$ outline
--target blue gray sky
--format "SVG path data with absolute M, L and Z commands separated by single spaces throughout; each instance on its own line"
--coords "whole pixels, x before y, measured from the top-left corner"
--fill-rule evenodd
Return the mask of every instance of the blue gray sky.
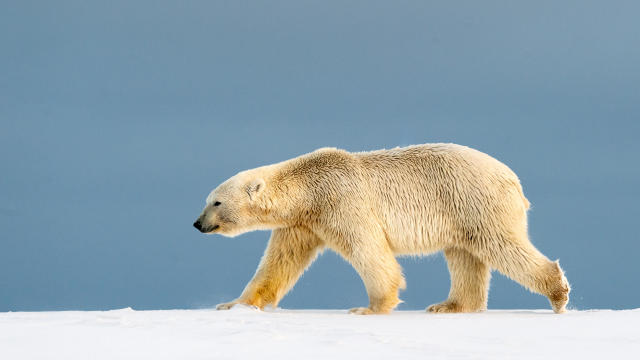
M 635 1 L 460 1 L 113 1 L 5 1 L 0 19 L 0 311 L 133 308 L 138 309 L 202 308 L 235 298 L 253 274 L 270 234 L 258 231 L 232 239 L 201 235 L 191 226 L 210 190 L 237 171 L 287 159 L 327 145 L 357 151 L 431 142 L 453 142 L 477 148 L 507 163 L 520 177 L 531 204 L 530 232 L 533 243 L 550 258 L 559 258 L 573 287 L 571 304 L 575 309 L 640 307 L 638 223 L 640 131 L 640 4 Z M 348 308 L 367 304 L 366 292 L 354 269 L 329 250 L 319 258 L 280 305 L 287 308 Z M 446 298 L 450 281 L 442 255 L 401 259 L 409 283 L 400 309 L 420 309 Z M 494 272 L 489 308 L 549 308 L 546 300 Z

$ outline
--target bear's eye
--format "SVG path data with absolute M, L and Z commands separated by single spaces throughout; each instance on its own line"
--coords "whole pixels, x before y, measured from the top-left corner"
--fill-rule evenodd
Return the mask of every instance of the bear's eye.
M 221 202 L 217 201 L 215 202 L 214 202 L 213 206 L 217 206 L 221 205 Z

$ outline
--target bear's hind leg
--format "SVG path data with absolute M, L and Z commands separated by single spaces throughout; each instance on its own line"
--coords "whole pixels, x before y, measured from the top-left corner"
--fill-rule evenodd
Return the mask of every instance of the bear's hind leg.
M 444 249 L 444 254 L 446 259 L 451 279 L 451 286 L 448 299 L 441 303 L 432 305 L 427 308 L 427 312 L 438 313 L 477 312 L 486 310 L 490 277 L 490 267 L 466 250 L 452 247 Z
M 532 291 L 547 296 L 555 313 L 563 313 L 569 298 L 570 286 L 564 274 L 557 261 L 551 261 L 534 247 L 530 242 L 526 233 L 514 239 L 505 239 L 496 244 L 482 254 L 486 261 L 494 268 Z

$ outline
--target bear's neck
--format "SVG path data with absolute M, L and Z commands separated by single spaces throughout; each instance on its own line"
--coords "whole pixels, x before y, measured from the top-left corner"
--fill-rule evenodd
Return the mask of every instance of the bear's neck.
M 275 220 L 288 224 L 306 223 L 316 217 L 321 209 L 326 208 L 331 199 L 337 199 L 344 190 L 343 180 L 348 183 L 353 176 L 357 176 L 359 166 L 357 161 L 350 154 L 343 151 L 328 151 L 319 153 L 312 153 L 274 165 L 270 178 L 266 181 L 274 186 L 266 186 L 273 192 L 267 196 L 267 206 L 270 206 Z

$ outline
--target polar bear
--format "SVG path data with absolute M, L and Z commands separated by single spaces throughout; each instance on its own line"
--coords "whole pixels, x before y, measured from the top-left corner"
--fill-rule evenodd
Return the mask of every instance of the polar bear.
M 350 310 L 357 314 L 388 314 L 399 302 L 398 291 L 406 286 L 396 255 L 424 255 L 443 250 L 451 276 L 451 289 L 445 302 L 428 306 L 427 311 L 437 313 L 476 312 L 486 310 L 491 269 L 497 270 L 534 292 L 547 296 L 555 313 L 563 313 L 569 298 L 570 286 L 558 262 L 551 261 L 536 249 L 527 237 L 527 213 L 529 203 L 523 194 L 518 177 L 505 165 L 481 151 L 454 144 L 424 144 L 386 150 L 353 153 L 333 148 L 323 148 L 290 160 L 241 172 L 219 185 L 207 198 L 205 208 L 193 225 L 203 233 L 234 236 L 253 230 L 272 230 L 270 240 L 254 276 L 238 299 L 218 305 L 216 309 L 228 309 L 239 303 L 263 308 L 268 305 L 275 307 L 320 252 L 327 247 L 343 256 L 361 276 L 369 297 L 369 306 Z

